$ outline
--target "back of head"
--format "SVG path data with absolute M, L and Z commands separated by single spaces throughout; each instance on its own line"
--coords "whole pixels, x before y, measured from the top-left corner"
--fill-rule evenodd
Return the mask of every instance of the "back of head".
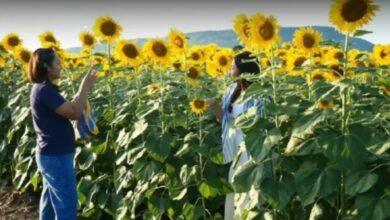
M 242 74 L 259 74 L 260 72 L 260 68 L 258 60 L 253 54 L 247 51 L 239 53 L 234 57 L 234 61 L 241 75 Z
M 46 82 L 50 83 L 49 77 L 49 73 L 47 69 L 47 67 L 52 65 L 53 61 L 55 58 L 55 53 L 52 49 L 48 48 L 40 48 L 36 50 L 35 50 L 30 60 L 29 65 L 29 70 L 27 75 L 30 82 L 35 83 L 42 83 Z

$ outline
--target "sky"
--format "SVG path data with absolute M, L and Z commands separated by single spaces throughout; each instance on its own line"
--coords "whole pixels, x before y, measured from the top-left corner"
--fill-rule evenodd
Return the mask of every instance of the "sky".
M 52 31 L 60 42 L 63 48 L 68 48 L 80 46 L 79 33 L 84 30 L 92 30 L 96 18 L 103 15 L 109 15 L 119 22 L 123 28 L 122 37 L 127 39 L 162 37 L 166 36 L 171 28 L 175 28 L 185 32 L 232 29 L 234 17 L 238 14 L 243 13 L 249 16 L 255 13 L 260 12 L 266 15 L 274 15 L 282 27 L 296 27 L 313 25 L 330 26 L 328 12 L 333 0 L 141 0 L 28 0 L 0 0 L 0 40 L 8 33 L 17 32 L 23 40 L 26 47 L 33 50 L 40 46 L 38 35 L 45 31 Z M 390 43 L 390 25 L 385 23 L 390 22 L 390 0 L 374 0 L 381 8 L 371 23 L 362 28 L 375 32 L 362 37 L 374 43 Z

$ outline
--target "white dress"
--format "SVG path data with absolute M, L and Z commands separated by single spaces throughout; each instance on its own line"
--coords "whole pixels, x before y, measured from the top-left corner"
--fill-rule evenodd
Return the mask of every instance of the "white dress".
M 234 216 L 240 218 L 243 210 L 247 205 L 250 199 L 248 193 L 231 193 L 226 195 L 225 206 L 225 220 L 233 220 Z M 229 128 L 228 137 L 227 141 L 229 141 L 232 145 L 239 147 L 245 136 L 241 129 L 237 128 L 233 128 Z M 228 176 L 229 183 L 232 183 L 234 174 L 239 166 L 240 166 L 249 160 L 249 154 L 245 151 L 241 153 L 240 157 L 236 163 L 233 162 L 230 168 L 229 173 L 229 178 Z M 238 117 L 243 111 L 243 104 L 232 104 L 232 110 L 231 115 L 234 119 Z M 237 207 L 238 200 L 242 200 L 240 207 Z

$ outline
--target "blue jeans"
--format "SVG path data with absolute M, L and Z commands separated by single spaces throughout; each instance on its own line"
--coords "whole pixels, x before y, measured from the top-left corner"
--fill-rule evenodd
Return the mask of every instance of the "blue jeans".
M 78 204 L 76 184 L 76 174 L 74 166 L 74 153 L 70 154 L 55 156 L 42 155 L 38 153 L 36 155 L 36 160 L 38 168 L 42 175 L 43 183 L 43 190 L 41 195 L 39 211 L 39 220 L 76 220 L 77 216 L 77 210 Z

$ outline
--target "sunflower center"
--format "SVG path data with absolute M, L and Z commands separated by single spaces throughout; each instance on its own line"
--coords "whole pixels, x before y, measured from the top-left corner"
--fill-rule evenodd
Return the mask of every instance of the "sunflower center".
M 344 56 L 344 54 L 343 53 L 339 51 L 340 52 L 338 52 L 334 54 L 334 58 L 338 59 L 342 59 Z
M 350 22 L 355 22 L 363 18 L 366 14 L 368 10 L 368 6 L 366 1 L 362 0 L 351 0 L 342 5 L 341 14 L 345 21 Z
M 183 48 L 184 44 L 183 39 L 182 38 L 177 36 L 174 41 L 176 46 L 180 48 Z
M 227 58 L 222 56 L 222 57 L 219 58 L 219 63 L 221 66 L 225 66 L 229 63 L 228 62 Z
M 138 53 L 138 52 L 135 46 L 131 44 L 127 44 L 122 47 L 122 51 L 125 55 L 126 57 L 130 58 L 134 59 L 133 58 L 137 57 Z
M 278 55 L 279 57 L 283 57 L 287 54 L 284 52 L 279 52 Z
M 344 71 L 341 69 L 339 65 L 335 64 L 336 65 L 331 65 L 330 68 L 331 69 L 334 71 L 333 74 L 335 76 L 340 77 L 340 75 L 344 75 Z
M 21 60 L 22 58 L 23 62 L 28 63 L 29 62 L 31 57 L 30 53 L 26 51 L 22 51 L 20 55 L 21 55 Z
M 294 62 L 294 67 L 300 67 L 306 60 L 306 58 L 304 57 L 298 57 Z
M 205 101 L 203 100 L 195 100 L 194 103 L 195 108 L 199 109 L 203 109 L 205 105 Z
M 102 33 L 106 36 L 112 36 L 116 33 L 116 29 L 117 29 L 115 24 L 111 21 L 106 21 L 102 23 L 101 28 Z
M 197 53 L 192 53 L 191 56 L 192 59 L 195 60 L 199 60 L 200 59 L 200 55 Z
M 45 35 L 45 41 L 49 42 L 56 43 L 56 42 L 55 38 L 51 35 L 47 35 L 46 37 Z
M 321 100 L 320 102 L 321 106 L 326 107 L 330 106 L 331 102 L 327 100 Z
M 196 68 L 192 67 L 189 69 L 189 71 L 187 75 L 189 78 L 194 79 L 198 78 L 200 74 L 198 70 Z
M 181 63 L 179 62 L 177 62 L 173 64 L 173 67 L 177 69 L 179 69 L 181 67 Z
M 17 46 L 18 44 L 19 46 L 20 40 L 16 37 L 12 37 L 8 39 L 8 44 L 13 47 Z
M 387 54 L 385 50 L 383 50 L 380 52 L 380 56 L 383 60 L 387 55 Z
M 270 39 L 274 36 L 274 28 L 271 22 L 267 20 L 259 29 L 259 33 L 261 37 L 265 40 L 269 40 Z
M 87 45 L 93 45 L 94 43 L 94 39 L 89 35 L 85 35 L 84 38 L 84 43 Z
M 324 80 L 325 79 L 323 75 L 321 74 L 315 74 L 312 78 L 313 81 L 318 80 Z
M 321 52 L 317 52 L 313 54 L 313 57 L 317 58 L 315 57 L 321 58 L 322 56 Z
M 314 37 L 310 34 L 305 34 L 303 37 L 303 44 L 305 48 L 312 48 L 314 46 L 315 42 L 315 41 Z
M 159 57 L 164 57 L 167 53 L 168 52 L 167 49 L 163 43 L 159 42 L 155 42 L 152 47 L 153 52 Z

